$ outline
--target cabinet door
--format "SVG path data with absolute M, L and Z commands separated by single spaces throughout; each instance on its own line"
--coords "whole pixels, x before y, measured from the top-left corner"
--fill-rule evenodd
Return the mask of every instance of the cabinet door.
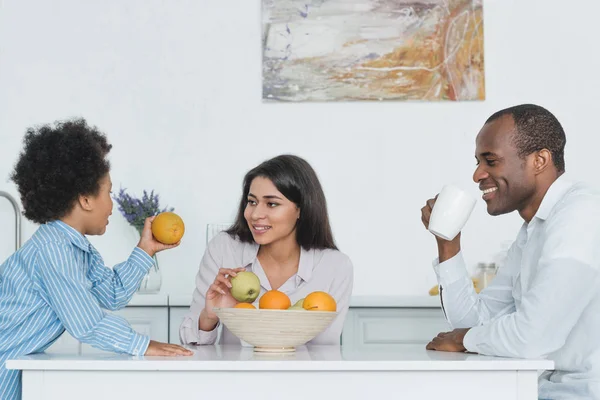
M 360 347 L 374 347 L 393 344 L 426 344 L 440 332 L 449 330 L 450 326 L 446 321 L 441 308 L 350 308 L 342 336 L 342 344 Z
M 169 326 L 169 337 L 170 343 L 176 344 L 180 344 L 179 333 L 179 328 L 181 324 L 186 313 L 189 311 L 189 307 L 170 307 Z
M 115 312 L 107 311 L 125 318 L 136 332 L 149 336 L 153 340 L 164 342 L 168 342 L 168 307 L 139 307 L 135 306 L 126 308 Z M 109 353 L 102 350 L 95 348 L 90 345 L 81 343 L 66 332 L 45 352 L 49 353 L 64 353 L 93 354 L 98 354 Z

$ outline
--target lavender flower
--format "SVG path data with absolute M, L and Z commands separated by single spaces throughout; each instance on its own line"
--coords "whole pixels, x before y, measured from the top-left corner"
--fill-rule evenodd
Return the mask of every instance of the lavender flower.
M 145 218 L 156 215 L 159 213 L 174 210 L 174 208 L 165 208 L 161 210 L 159 207 L 159 198 L 158 194 L 154 194 L 154 189 L 149 193 L 144 189 L 142 199 L 135 198 L 125 192 L 126 189 L 120 189 L 118 196 L 113 196 L 113 199 L 117 202 L 119 210 L 126 219 L 140 234 L 143 229 Z

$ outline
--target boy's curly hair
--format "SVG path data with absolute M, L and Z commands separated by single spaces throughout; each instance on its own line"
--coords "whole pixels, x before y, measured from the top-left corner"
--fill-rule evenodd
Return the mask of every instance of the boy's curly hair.
M 54 127 L 48 124 L 33 128 L 28 128 L 24 140 L 24 148 L 11 175 L 11 179 L 17 185 L 24 210 L 23 214 L 27 219 L 40 224 L 61 218 L 69 213 L 80 195 L 97 195 L 100 188 L 100 180 L 110 171 L 110 164 L 105 158 L 112 146 L 108 143 L 106 137 L 94 127 L 88 126 L 85 119 L 79 119 L 55 122 Z

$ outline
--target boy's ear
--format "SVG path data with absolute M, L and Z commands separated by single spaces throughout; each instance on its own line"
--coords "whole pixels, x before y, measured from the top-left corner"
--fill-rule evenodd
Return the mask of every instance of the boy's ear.
M 78 199 L 78 203 L 81 208 L 86 211 L 91 211 L 93 207 L 92 206 L 91 198 L 89 196 L 81 195 L 80 195 Z

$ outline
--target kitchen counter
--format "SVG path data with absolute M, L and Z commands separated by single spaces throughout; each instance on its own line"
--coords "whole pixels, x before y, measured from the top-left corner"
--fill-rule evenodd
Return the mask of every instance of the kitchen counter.
M 386 308 L 441 308 L 441 304 L 439 296 L 434 296 L 424 295 L 422 296 L 352 296 L 350 302 L 350 307 L 360 308 L 361 307 Z
M 383 308 L 441 308 L 439 296 L 434 296 L 424 295 L 422 296 L 352 296 L 350 302 L 350 307 L 358 308 L 362 307 Z M 193 298 L 191 295 L 169 295 L 169 305 L 172 307 L 189 307 Z
M 537 399 L 537 370 L 554 369 L 554 362 L 546 360 L 528 360 L 481 356 L 475 354 L 426 351 L 423 345 L 394 345 L 368 350 L 342 346 L 300 346 L 293 354 L 271 354 L 254 352 L 252 347 L 230 346 L 193 346 L 194 355 L 189 357 L 134 357 L 114 354 L 91 356 L 83 356 L 75 354 L 39 354 L 8 361 L 7 368 L 23 370 L 23 400 L 118 399 L 130 399 L 133 392 L 137 398 L 164 400 L 170 396 L 193 396 L 205 398 L 286 399 L 316 399 L 341 397 L 346 400 L 370 398 L 375 387 L 387 394 L 404 398 L 437 399 L 442 395 L 448 398 L 479 399 L 484 395 L 487 400 L 500 399 Z M 104 386 L 97 382 L 108 382 Z

